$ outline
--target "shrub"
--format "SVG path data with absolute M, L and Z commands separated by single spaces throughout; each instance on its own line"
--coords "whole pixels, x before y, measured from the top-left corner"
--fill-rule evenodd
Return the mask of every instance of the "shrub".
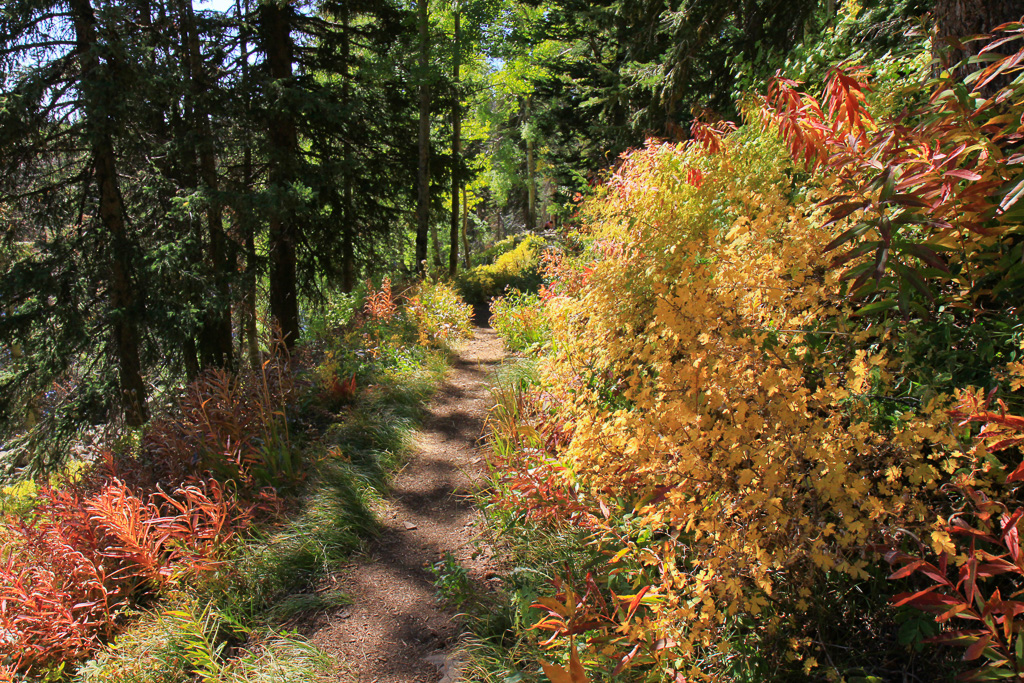
M 538 295 L 512 290 L 505 295 L 494 300 L 491 304 L 492 315 L 490 323 L 502 339 L 507 350 L 512 351 L 522 351 L 545 343 L 550 337 L 550 329 Z
M 364 313 L 373 321 L 386 321 L 394 318 L 398 311 L 397 303 L 392 293 L 390 277 L 384 277 L 379 289 L 375 289 L 371 283 L 367 282 L 367 291 L 364 301 Z
M 499 256 L 494 263 L 475 267 L 460 274 L 457 284 L 464 298 L 471 303 L 482 303 L 493 297 L 498 296 L 510 288 L 522 291 L 537 291 L 542 281 L 540 272 L 541 254 L 545 244 L 543 239 L 532 234 L 521 241 L 516 248 Z
M 324 294 L 323 300 L 315 304 L 311 303 L 308 307 L 310 311 L 309 316 L 305 323 L 305 330 L 308 337 L 321 342 L 328 342 L 335 336 L 342 333 L 359 310 L 358 304 L 359 300 L 358 292 L 346 293 L 330 290 Z
M 471 336 L 473 308 L 463 302 L 454 288 L 444 283 L 424 282 L 417 286 L 408 298 L 408 309 L 416 321 L 420 344 L 431 346 L 446 346 L 456 341 Z
M 930 638 L 929 642 L 968 648 L 962 659 L 982 664 L 960 676 L 960 680 L 979 681 L 1020 678 L 1024 673 L 1024 619 L 1024 601 L 1020 600 L 1024 581 L 1024 557 L 1020 545 L 1020 529 L 1024 511 L 1017 502 L 1020 482 L 1024 480 L 1024 462 L 1020 462 L 1020 444 L 1024 443 L 1024 417 L 1008 413 L 1006 404 L 1000 399 L 997 410 L 991 410 L 991 397 L 976 391 L 964 391 L 952 414 L 963 426 L 973 423 L 982 424 L 975 447 L 978 460 L 997 467 L 986 475 L 964 473 L 952 483 L 963 504 L 931 534 L 929 545 L 917 541 L 914 555 L 900 550 L 899 538 L 883 549 L 886 561 L 897 567 L 889 579 L 922 578 L 926 583 L 922 589 L 919 585 L 893 599 L 896 605 L 908 605 L 933 615 L 936 623 L 948 629 Z M 1024 387 L 1024 364 L 1017 362 L 1008 365 L 1010 385 L 1014 390 Z M 994 456 L 1006 451 L 1017 454 L 1004 469 Z M 1010 489 L 998 496 L 996 487 Z M 934 562 L 925 558 L 934 553 Z
M 260 366 L 233 374 L 217 369 L 207 370 L 183 389 L 175 407 L 149 421 L 139 449 L 119 449 L 107 455 L 103 474 L 109 478 L 117 478 L 140 490 L 175 490 L 203 471 L 213 473 L 218 480 L 235 482 L 237 492 L 245 498 L 256 499 L 265 487 L 288 487 L 301 476 L 297 453 L 291 446 L 288 430 L 288 404 L 294 398 L 295 382 L 290 359 L 282 342 L 277 344 Z
M 135 596 L 174 585 L 186 577 L 218 568 L 228 541 L 249 519 L 214 480 L 184 487 L 171 494 L 158 492 L 145 497 L 129 489 L 124 483 L 113 479 L 92 495 L 45 489 L 35 510 L 25 520 L 7 523 L 0 531 L 5 544 L 0 566 L 0 660 L 24 672 L 35 673 L 83 658 L 114 633 L 118 615 Z
M 73 493 L 43 490 L 39 505 L 26 520 L 8 520 L 0 532 L 3 542 L 0 567 L 0 662 L 23 673 L 40 673 L 63 662 L 73 662 L 84 657 L 105 637 L 113 632 L 116 613 L 127 597 L 125 587 L 116 577 L 116 561 L 103 553 L 103 535 L 93 523 L 81 497 Z
M 473 264 L 477 266 L 488 265 L 492 264 L 501 256 L 515 249 L 529 235 L 521 234 L 516 235 L 512 235 L 496 242 L 489 247 L 479 252 L 472 255 Z
M 1014 358 L 1013 292 L 1019 287 L 1018 179 L 1010 154 L 1020 142 L 1009 130 L 1020 115 L 996 116 L 1000 103 L 958 97 L 944 80 L 919 120 L 877 123 L 866 109 L 866 89 L 855 70 L 833 70 L 822 103 L 797 91 L 795 83 L 776 80 L 760 115 L 773 126 L 695 123 L 690 143 L 651 143 L 628 154 L 605 188 L 581 207 L 584 253 L 551 259 L 547 269 L 559 275 L 544 294 L 554 350 L 541 366 L 543 403 L 535 425 L 502 428 L 504 434 L 524 434 L 519 461 L 503 454 L 498 464 L 515 462 L 517 475 L 508 487 L 524 508 L 595 530 L 595 542 L 614 559 L 615 570 L 588 578 L 564 576 L 540 626 L 567 640 L 592 631 L 581 656 L 588 665 L 670 664 L 680 675 L 721 674 L 729 657 L 716 654 L 732 631 L 779 633 L 785 624 L 807 646 L 820 624 L 800 623 L 810 613 L 820 613 L 830 586 L 876 579 L 866 548 L 897 528 L 939 544 L 951 505 L 942 487 L 966 473 L 990 470 L 986 454 L 962 448 L 963 429 L 950 420 L 948 386 L 919 391 L 927 371 L 944 367 L 948 351 L 907 344 L 906 321 L 928 325 L 937 302 L 949 303 L 961 334 L 976 320 L 1001 318 L 1008 331 L 999 353 L 981 354 L 985 335 L 958 340 L 959 352 L 978 347 L 974 359 Z M 1018 527 L 1007 506 L 1012 529 L 979 529 L 989 544 L 979 563 L 1014 552 L 999 540 Z M 794 670 L 819 666 L 809 652 L 791 652 Z M 997 640 L 977 635 L 972 657 Z M 984 136 L 972 153 L 965 138 Z M 630 577 L 630 594 L 622 596 L 622 576 Z M 1010 630 L 1003 605 L 996 621 Z M 992 655 L 1006 656 L 1009 638 Z M 979 80 L 999 75 L 990 66 Z

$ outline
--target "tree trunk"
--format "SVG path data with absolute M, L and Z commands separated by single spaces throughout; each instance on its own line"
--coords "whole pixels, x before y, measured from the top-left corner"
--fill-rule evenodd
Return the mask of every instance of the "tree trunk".
M 418 0 L 418 24 L 420 44 L 419 65 L 419 140 L 418 191 L 416 247 L 416 269 L 419 276 L 424 276 L 428 247 L 429 209 L 430 121 L 430 109 L 431 97 L 429 77 L 429 25 L 428 0 Z
M 351 136 L 345 131 L 343 147 L 343 186 L 342 199 L 343 203 L 342 218 L 342 290 L 346 293 L 352 292 L 355 286 L 354 241 L 354 213 L 352 209 L 353 188 L 352 183 L 352 153 L 350 141 Z M 344 3 L 342 11 L 343 34 L 342 39 L 343 62 L 342 85 L 342 98 L 350 126 L 351 124 L 351 84 L 350 61 L 351 57 L 350 36 L 350 15 L 348 3 Z
M 462 230 L 464 267 L 468 270 L 471 266 L 468 233 L 468 216 L 467 193 L 464 184 L 462 190 Z
M 941 52 L 946 46 L 951 47 L 945 58 L 950 66 L 976 55 L 984 43 L 977 41 L 964 45 L 959 40 L 970 35 L 990 32 L 994 27 L 1007 22 L 1019 21 L 1024 13 L 1024 8 L 1018 0 L 936 0 L 933 11 L 937 26 L 937 57 L 941 57 Z M 963 66 L 956 70 L 956 75 L 961 78 L 973 71 L 975 67 Z M 990 89 L 994 92 L 1000 85 L 990 83 Z
M 207 195 L 208 259 L 216 293 L 215 300 L 201 302 L 205 309 L 199 337 L 199 349 L 202 365 L 229 368 L 233 366 L 230 290 L 231 263 L 228 258 L 228 242 L 223 223 L 223 209 L 220 198 L 213 137 L 209 114 L 201 100 L 209 88 L 207 76 L 201 66 L 200 43 L 190 0 L 180 0 L 179 5 L 186 58 L 190 80 L 192 126 L 198 133 L 198 142 L 193 151 L 198 158 L 199 175 Z
M 461 106 L 459 89 L 460 81 L 460 57 L 461 17 L 460 12 L 456 10 L 454 18 L 455 23 L 454 32 L 455 43 L 454 48 L 453 81 L 452 128 L 452 207 L 450 228 L 449 277 L 455 277 L 458 267 L 459 235 L 460 229 L 459 200 L 461 179 L 460 175 L 461 133 Z
M 108 116 L 112 105 L 104 97 L 108 87 L 103 82 L 112 75 L 100 73 L 100 65 L 95 49 L 96 41 L 95 18 L 90 0 L 70 0 L 70 6 L 76 38 L 76 50 L 81 70 L 81 88 L 83 100 L 83 112 L 92 140 L 92 156 L 95 178 L 99 191 L 99 218 L 112 240 L 108 290 L 115 350 L 119 369 L 120 395 L 125 422 L 131 426 L 140 426 L 147 420 L 146 389 L 141 372 L 138 330 L 135 322 L 143 307 L 136 297 L 137 290 L 133 282 L 129 244 L 123 201 L 119 185 L 116 157 L 110 131 L 112 124 Z
M 243 318 L 240 328 L 244 334 L 249 365 L 251 369 L 260 368 L 262 361 L 259 350 L 259 339 L 257 319 L 257 256 L 255 246 L 255 221 L 250 207 L 246 206 L 237 211 L 240 229 L 244 242 L 245 297 L 240 307 Z M 244 19 L 240 33 L 241 70 L 242 88 L 246 98 L 245 104 L 246 122 L 251 120 L 251 99 L 249 95 L 249 37 L 247 29 L 249 14 L 249 0 L 236 0 L 238 15 Z M 244 141 L 242 175 L 242 182 L 244 193 L 250 195 L 253 189 L 253 169 L 251 135 L 247 125 L 244 134 Z
M 436 223 L 430 223 L 430 230 L 431 238 L 433 245 L 433 262 L 436 270 L 442 266 L 441 249 L 441 245 L 439 240 L 439 236 Z
M 526 222 L 526 231 L 533 231 L 536 226 L 536 198 L 537 194 L 535 172 L 534 144 L 531 136 L 528 131 L 526 136 L 527 166 L 527 186 L 528 198 Z M 525 101 L 524 120 L 528 122 L 530 118 L 531 114 L 532 97 L 528 96 Z
M 279 101 L 272 104 L 268 121 L 269 163 L 268 183 L 278 194 L 275 207 L 270 211 L 268 228 L 270 305 L 271 316 L 279 326 L 287 347 L 292 349 L 300 334 L 297 295 L 297 262 L 296 253 L 297 227 L 293 210 L 281 206 L 282 202 L 292 203 L 287 194 L 293 178 L 298 149 L 296 126 L 291 113 L 286 110 L 286 104 Z M 290 87 L 294 47 L 291 32 L 291 9 L 289 5 L 280 6 L 273 0 L 260 4 L 259 17 L 270 78 L 282 89 Z

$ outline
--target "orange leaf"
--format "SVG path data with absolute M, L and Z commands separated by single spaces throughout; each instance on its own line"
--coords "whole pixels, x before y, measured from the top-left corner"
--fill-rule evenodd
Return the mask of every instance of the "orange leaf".
M 541 661 L 541 666 L 550 683 L 575 683 L 569 672 L 560 666 L 551 664 Z
M 570 657 L 570 670 L 572 683 L 589 683 L 589 680 L 583 668 L 575 648 L 573 648 Z
M 651 586 L 644 586 L 633 598 L 629 607 L 626 619 L 628 621 L 633 615 L 640 604 L 643 597 L 649 590 Z
M 569 610 L 566 605 L 551 597 L 540 597 L 534 606 L 542 607 L 563 617 L 569 617 Z

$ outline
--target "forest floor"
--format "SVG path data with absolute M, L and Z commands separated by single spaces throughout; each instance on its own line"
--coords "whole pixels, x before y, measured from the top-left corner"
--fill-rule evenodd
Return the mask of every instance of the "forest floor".
M 357 557 L 335 578 L 338 585 L 354 602 L 322 618 L 307 632 L 312 642 L 338 660 L 340 680 L 361 683 L 452 683 L 458 680 L 460 627 L 456 615 L 438 603 L 433 566 L 461 566 L 475 584 L 484 584 L 493 576 L 492 553 L 484 537 L 485 523 L 473 497 L 488 472 L 481 438 L 490 401 L 487 379 L 504 357 L 503 344 L 491 328 L 475 327 L 474 337 L 456 350 L 452 369 L 429 404 L 421 429 L 416 433 L 408 463 L 395 477 L 383 508 L 377 511 L 384 528 L 365 553 Z

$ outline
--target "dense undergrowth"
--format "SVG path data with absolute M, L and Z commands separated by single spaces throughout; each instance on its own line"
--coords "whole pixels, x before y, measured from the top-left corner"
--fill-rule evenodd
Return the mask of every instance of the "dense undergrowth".
M 626 155 L 605 186 L 579 206 L 578 223 L 561 251 L 545 258 L 546 283 L 537 299 L 515 295 L 493 307 L 495 325 L 511 347 L 533 349 L 537 369 L 510 371 L 497 381 L 491 421 L 494 477 L 489 511 L 509 564 L 499 605 L 477 610 L 476 679 L 491 681 L 891 680 L 998 679 L 1023 675 L 1024 558 L 1019 547 L 1021 462 L 1024 331 L 1018 302 L 1024 283 L 1020 166 L 1024 125 L 1023 27 L 1009 24 L 983 52 L 966 83 L 945 72 L 933 78 L 917 53 L 896 64 L 834 66 L 823 82 L 804 85 L 780 76 L 747 102 L 743 124 L 698 121 L 688 144 L 651 143 Z
M 448 345 L 470 333 L 470 310 L 447 285 L 424 283 L 395 296 L 388 279 L 362 296 L 339 297 L 309 322 L 316 339 L 290 357 L 281 344 L 262 354 L 262 365 L 232 374 L 210 371 L 182 391 L 174 409 L 153 419 L 142 431 L 122 434 L 94 448 L 59 477 L 5 489 L 0 583 L 0 672 L 9 680 L 152 681 L 326 681 L 331 668 L 325 658 L 287 629 L 296 617 L 345 604 L 348 598 L 327 579 L 341 561 L 376 530 L 374 507 L 405 450 L 407 437 L 427 396 L 446 367 Z

